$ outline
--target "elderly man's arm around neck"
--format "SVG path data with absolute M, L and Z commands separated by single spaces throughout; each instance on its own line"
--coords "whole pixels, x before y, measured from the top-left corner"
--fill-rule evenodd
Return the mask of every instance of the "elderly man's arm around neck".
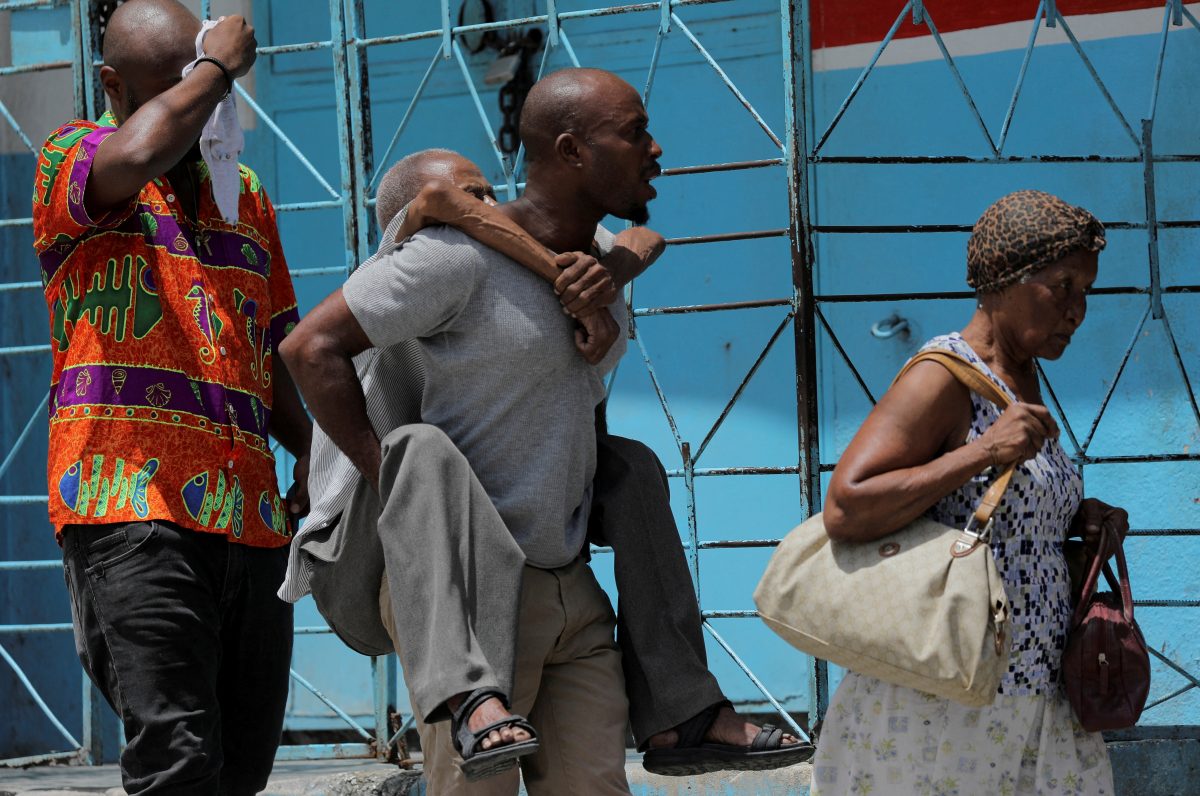
M 622 288 L 652 265 L 665 250 L 666 242 L 662 235 L 646 227 L 634 226 L 621 231 L 616 237 L 612 251 L 601 261 L 609 271 L 616 286 Z
M 439 224 L 453 226 L 478 241 L 513 259 L 546 281 L 554 282 L 562 273 L 555 262 L 555 254 L 497 209 L 445 180 L 428 181 L 409 205 L 407 215 L 396 236 L 398 242 L 410 237 L 424 227 Z
M 513 220 L 495 207 L 458 188 L 450 181 L 434 180 L 427 183 L 409 205 L 406 218 L 396 234 L 397 241 L 403 240 L 425 227 L 436 224 L 450 225 L 512 259 L 553 285 L 566 311 L 581 322 L 582 334 L 577 335 L 577 347 L 589 362 L 599 362 L 613 343 L 618 330 L 608 309 L 616 297 L 616 292 L 652 264 L 664 249 L 663 237 L 649 229 L 638 227 L 622 231 L 617 237 L 613 251 L 599 262 L 585 253 L 569 252 L 556 255 Z
M 554 286 L 569 313 L 578 317 L 608 306 L 616 298 L 613 293 L 603 291 L 622 288 L 652 265 L 665 250 L 665 240 L 660 234 L 646 227 L 636 226 L 623 230 L 616 235 L 613 250 L 597 263 L 609 278 L 603 285 L 589 268 L 571 268 L 577 261 L 567 253 L 557 255 L 497 208 L 459 189 L 447 181 L 436 180 L 427 183 L 408 207 L 407 217 L 397 232 L 396 239 L 401 241 L 427 226 L 438 224 L 450 225 L 516 261 Z

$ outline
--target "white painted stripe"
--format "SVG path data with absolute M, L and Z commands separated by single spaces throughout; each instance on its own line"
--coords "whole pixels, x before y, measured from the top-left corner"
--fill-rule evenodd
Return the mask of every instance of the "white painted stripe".
M 1161 33 L 1164 9 L 1159 7 L 1088 15 L 1066 16 L 1067 22 L 1078 40 L 1083 41 Z M 951 32 L 941 35 L 952 57 L 968 56 L 1024 49 L 1028 43 L 1032 20 Z M 813 52 L 813 64 L 816 72 L 865 67 L 880 44 L 876 42 L 821 48 Z M 941 60 L 942 56 L 931 34 L 918 37 L 892 40 L 882 54 L 877 65 L 886 66 Z M 1037 47 L 1070 43 L 1061 25 L 1048 29 L 1043 21 L 1037 37 Z M 1195 15 L 1200 15 L 1200 2 L 1184 4 Z M 1195 33 L 1195 28 L 1185 19 L 1183 23 Z

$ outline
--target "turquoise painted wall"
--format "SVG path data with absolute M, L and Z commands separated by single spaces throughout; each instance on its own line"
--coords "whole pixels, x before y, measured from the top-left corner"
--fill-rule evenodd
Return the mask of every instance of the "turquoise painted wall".
M 816 220 L 821 224 L 971 223 L 992 199 L 1019 186 L 1050 189 L 1112 221 L 1143 219 L 1143 187 L 1140 165 L 822 166 L 814 170 Z M 638 326 L 684 440 L 698 446 L 785 315 L 783 308 L 642 318 Z M 983 154 L 982 139 L 942 61 L 880 68 L 826 144 L 825 154 Z M 749 117 L 684 37 L 667 38 L 648 110 L 667 167 L 778 157 L 781 152 Z M 1015 119 L 1009 153 L 1133 154 L 1133 150 L 1068 47 L 1038 47 Z M 1159 320 L 1148 322 L 1089 450 L 1104 455 L 1194 452 L 1200 436 Z M 792 294 L 789 246 L 782 238 L 672 248 L 634 288 L 633 304 L 642 308 L 788 297 Z M 823 235 L 818 235 L 816 281 L 822 294 L 963 290 L 965 235 Z M 661 179 L 651 224 L 670 237 L 778 228 L 788 225 L 785 172 L 777 168 Z M 797 463 L 794 353 L 789 330 L 778 341 L 697 466 L 793 466 Z M 736 4 L 684 9 L 682 17 L 778 134 L 784 131 L 778 4 L 766 0 L 740 0 Z M 964 325 L 970 301 L 905 301 L 824 305 L 827 319 L 872 391 L 878 394 L 923 339 Z M 339 175 L 334 88 L 328 50 L 263 58 L 256 67 L 257 95 L 276 121 L 334 186 Z M 1089 319 L 1064 359 L 1045 368 L 1073 429 L 1085 436 L 1146 305 L 1143 296 L 1094 298 Z M 777 537 L 804 517 L 795 476 L 697 478 L 696 505 L 701 540 Z M 1200 466 L 1189 463 L 1090 465 L 1084 472 L 1089 493 L 1127 507 L 1137 528 L 1200 528 Z M 448 146 L 475 158 L 494 181 L 503 177 L 453 61 L 440 64 L 395 156 L 430 146 Z M 566 23 L 581 62 L 616 70 L 640 88 L 644 85 L 658 18 L 647 13 Z M 381 156 L 438 44 L 425 40 L 371 49 L 370 83 L 376 155 Z M 1200 32 L 1171 33 L 1155 141 L 1157 152 L 1195 152 L 1199 94 L 1187 78 L 1200 53 Z M 807 662 L 751 619 L 718 619 L 712 623 L 772 691 L 798 710 L 808 704 Z M 672 469 L 680 457 L 636 346 L 619 368 L 609 415 L 614 431 L 646 440 Z M 1200 599 L 1194 564 L 1200 542 L 1186 538 L 1138 538 L 1128 544 L 1137 597 L 1148 599 Z M 331 637 L 303 636 L 297 639 L 295 668 L 355 716 L 370 714 L 369 664 Z M 819 338 L 822 460 L 834 462 L 870 406 L 824 331 Z M 1157 39 L 1147 35 L 1084 44 L 1121 108 L 1135 123 L 1146 109 Z M 770 552 L 765 549 L 707 550 L 701 554 L 701 596 L 705 609 L 749 609 L 751 590 Z M 281 235 L 292 269 L 338 266 L 345 260 L 340 210 L 283 214 Z M 261 126 L 249 135 L 245 161 L 257 170 L 276 203 L 324 199 L 318 183 Z M 66 602 L 58 574 L 0 575 L 0 621 L 66 621 Z M 329 19 L 325 0 L 257 0 L 256 22 L 263 45 L 328 39 Z M 988 124 L 998 129 L 1019 64 L 1021 52 L 964 57 L 959 64 Z M 67 717 L 78 715 L 77 669 L 68 637 L 25 640 L 22 651 Z M 1197 609 L 1143 608 L 1138 614 L 1151 644 L 1194 672 L 1200 669 L 1200 643 L 1188 631 Z M 0 359 L 6 398 L 0 405 L 0 432 L 11 441 L 46 380 L 44 361 Z M 1101 261 L 1102 286 L 1147 285 L 1145 235 L 1139 231 L 1117 231 Z M 4 555 L 10 559 L 56 556 L 40 506 L 5 513 Z M 1197 164 L 1170 164 L 1158 167 L 1158 207 L 1163 218 L 1198 218 Z M 0 294 L 4 345 L 43 342 L 46 321 L 38 294 Z M 366 1 L 369 36 L 438 28 L 436 6 Z M 1163 276 L 1166 285 L 1197 284 L 1198 231 L 1170 230 L 1161 235 Z M 1200 382 L 1196 294 L 1168 296 L 1166 307 L 1193 385 Z M 822 131 L 858 74 L 846 69 L 813 76 L 814 124 Z M 0 228 L 0 280 L 36 279 L 27 232 Z M 18 722 L 0 722 L 0 756 L 41 750 L 26 705 Z M 17 157 L 4 163 L 5 214 L 24 214 L 31 166 Z M 757 690 L 719 647 L 710 644 L 712 665 L 733 699 L 758 701 Z M 1146 714 L 1147 724 L 1200 724 L 1200 696 L 1194 691 Z M 40 437 L 24 456 L 31 464 L 0 482 L 5 494 L 43 490 Z M 323 705 L 303 692 L 290 705 L 292 729 L 338 727 Z M 310 277 L 296 282 L 303 311 L 338 285 L 337 277 Z M 878 341 L 868 327 L 895 312 L 911 321 L 911 336 Z M 1184 681 L 1159 666 L 1152 698 L 1172 692 Z M 298 606 L 297 625 L 323 623 L 309 600 Z M 674 503 L 681 525 L 686 516 L 682 479 L 674 480 Z M 482 97 L 494 127 L 498 122 L 494 91 Z M 515 14 L 534 10 L 533 0 L 509 4 Z M 582 0 L 561 1 L 562 11 L 588 7 Z M 472 60 L 477 83 L 489 60 Z M 0 693 L 11 690 L 1 666 Z M 568 64 L 556 53 L 552 68 Z
M 1200 299 L 1195 293 L 1165 297 L 1166 321 L 1151 320 L 1134 336 L 1148 304 L 1147 296 L 1096 296 L 1089 301 L 1089 316 L 1062 360 L 1044 363 L 1046 375 L 1078 440 L 1083 444 L 1129 345 L 1134 348 L 1087 452 L 1098 457 L 1196 453 L 1200 431 L 1165 330 L 1171 326 L 1193 389 L 1200 374 L 1200 329 L 1195 322 Z M 1051 191 L 1109 221 L 1145 221 L 1142 164 L 1031 165 L 864 166 L 830 165 L 817 170 L 817 221 L 822 224 L 971 224 L 994 198 L 1022 187 Z M 872 77 L 826 144 L 825 155 L 944 154 L 984 156 L 987 145 L 943 61 L 884 68 Z M 1036 48 L 1004 153 L 1129 156 L 1138 152 L 1069 45 Z M 876 293 L 965 290 L 965 233 L 921 235 L 821 235 L 818 242 L 819 288 L 823 293 Z M 876 396 L 924 339 L 966 325 L 973 303 L 915 301 L 827 305 L 827 319 Z M 1195 528 L 1200 524 L 1200 462 L 1096 464 L 1083 468 L 1087 494 L 1128 509 L 1134 529 Z M 1153 138 L 1156 155 L 1196 153 L 1200 104 L 1192 74 L 1200 54 L 1200 32 L 1187 28 L 1170 34 Z M 1135 598 L 1146 600 L 1196 600 L 1200 593 L 1195 563 L 1200 547 L 1197 537 L 1138 537 L 1126 544 Z M 1159 38 L 1156 34 L 1085 42 L 1085 49 L 1120 108 L 1138 132 L 1148 110 Z M 823 358 L 823 459 L 833 461 L 869 410 L 866 398 L 826 339 Z M 1000 129 L 1023 54 L 1016 51 L 960 59 L 963 76 L 994 136 Z M 1197 609 L 1145 607 L 1137 615 L 1150 645 L 1194 673 L 1200 661 L 1200 644 L 1190 631 Z M 1097 287 L 1149 287 L 1146 231 L 1112 230 L 1101 258 Z M 1156 166 L 1157 206 L 1160 220 L 1200 218 L 1199 164 L 1173 163 Z M 1195 229 L 1170 229 L 1159 234 L 1163 285 L 1196 285 L 1200 276 L 1200 237 Z M 823 131 L 859 73 L 845 71 L 820 74 L 817 81 L 817 126 Z M 1143 715 L 1144 724 L 1195 724 L 1200 713 L 1200 693 L 1194 690 Z M 877 340 L 868 333 L 870 325 L 895 313 L 910 320 L 914 330 L 908 339 Z M 1188 684 L 1181 676 L 1157 664 L 1151 701 Z
M 1091 208 L 1105 220 L 1143 219 L 1141 166 L 1096 164 L 1016 166 L 822 166 L 815 171 L 818 223 L 971 223 L 991 199 L 1017 187 L 1042 187 Z M 638 326 L 684 439 L 698 445 L 783 317 L 780 308 L 642 319 Z M 827 143 L 825 154 L 983 154 L 982 139 L 942 61 L 880 68 Z M 653 131 L 664 149 L 664 167 L 774 157 L 778 151 L 682 37 L 668 37 L 650 103 Z M 1012 130 L 1008 153 L 1136 154 L 1068 46 L 1037 48 Z M 817 282 L 822 293 L 963 290 L 965 234 L 818 236 Z M 635 286 L 633 304 L 644 307 L 780 298 L 791 293 L 787 242 L 769 239 L 675 248 Z M 1089 450 L 1100 455 L 1183 452 L 1197 442 L 1197 429 L 1158 322 L 1150 322 Z M 785 176 L 781 168 L 663 179 L 650 223 L 671 237 L 787 226 Z M 699 464 L 707 467 L 796 464 L 793 349 L 787 333 L 775 346 Z M 826 304 L 828 321 L 876 395 L 924 338 L 964 325 L 970 301 Z M 777 7 L 771 2 L 742 2 L 736 8 L 692 9 L 682 15 L 775 131 L 784 129 Z M 1085 435 L 1146 304 L 1139 296 L 1095 298 L 1091 317 L 1063 362 L 1047 364 L 1047 373 L 1079 438 Z M 803 518 L 796 480 L 788 475 L 698 479 L 696 498 L 700 539 L 748 539 L 775 536 Z M 1196 464 L 1092 465 L 1086 472 L 1089 493 L 1129 507 L 1136 528 L 1196 527 Z M 502 178 L 458 72 L 451 63 L 441 65 L 397 152 L 447 145 L 476 158 L 495 181 Z M 613 69 L 642 87 L 653 46 L 654 18 L 645 15 L 573 22 L 567 28 L 582 63 Z M 427 41 L 372 50 L 371 91 L 377 153 L 382 151 L 436 45 Z M 1197 95 L 1185 76 L 1200 44 L 1194 30 L 1171 34 L 1154 146 L 1161 153 L 1193 150 Z M 671 468 L 680 465 L 673 438 L 636 350 L 622 364 L 609 413 L 614 430 L 647 440 Z M 1085 46 L 1123 111 L 1135 121 L 1147 107 L 1157 36 L 1089 42 Z M 807 703 L 804 662 L 751 620 L 714 620 L 714 624 L 775 693 Z M 1149 599 L 1196 599 L 1197 579 L 1182 562 L 1197 551 L 1195 540 L 1152 538 L 1129 543 L 1137 594 Z M 833 463 L 870 406 L 822 332 L 822 459 Z M 272 78 L 296 89 L 276 91 L 279 123 L 312 137 L 334 174 L 334 130 L 318 72 L 294 66 Z M 707 609 L 745 609 L 767 550 L 706 550 L 701 557 L 701 597 Z M 1021 58 L 1020 51 L 963 58 L 959 64 L 989 126 L 999 128 Z M 1101 285 L 1147 285 L 1144 232 L 1113 232 L 1102 265 Z M 1200 651 L 1181 630 L 1191 612 L 1175 608 L 1146 608 L 1140 616 L 1155 647 L 1189 667 L 1198 663 Z M 1159 166 L 1159 213 L 1165 218 L 1196 217 L 1195 164 Z M 1161 236 L 1165 284 L 1196 282 L 1196 232 L 1171 230 Z M 847 70 L 814 75 L 815 125 L 823 130 L 859 72 Z M 306 218 L 296 237 L 284 230 L 289 251 L 322 252 L 311 264 L 335 263 L 341 251 L 335 220 L 323 235 Z M 1166 303 L 1188 367 L 1195 368 L 1194 296 L 1170 296 Z M 435 28 L 436 13 L 400 20 L 368 2 L 368 35 Z M 273 42 L 316 37 L 323 21 L 315 15 L 273 16 Z M 715 646 L 709 654 L 731 695 L 754 701 L 758 692 Z M 1145 716 L 1156 724 L 1196 721 L 1195 692 Z M 337 642 L 304 640 L 298 662 L 320 676 Z M 911 321 L 909 339 L 876 340 L 867 329 L 895 311 Z M 309 178 L 286 164 L 291 155 L 277 149 L 280 186 L 299 188 Z M 1183 681 L 1161 669 L 1155 695 L 1172 692 Z M 303 300 L 313 301 L 332 285 L 327 280 L 302 287 Z M 682 483 L 676 481 L 676 516 L 685 518 Z M 494 125 L 499 124 L 490 93 L 483 95 Z

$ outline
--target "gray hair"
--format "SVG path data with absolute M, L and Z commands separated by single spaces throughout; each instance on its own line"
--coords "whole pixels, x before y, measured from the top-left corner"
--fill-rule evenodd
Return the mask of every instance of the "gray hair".
M 422 172 L 427 160 L 460 156 L 456 152 L 442 148 L 431 148 L 413 153 L 403 158 L 391 167 L 384 175 L 376 192 L 376 218 L 381 230 L 386 227 L 399 212 L 416 197 L 427 180 Z

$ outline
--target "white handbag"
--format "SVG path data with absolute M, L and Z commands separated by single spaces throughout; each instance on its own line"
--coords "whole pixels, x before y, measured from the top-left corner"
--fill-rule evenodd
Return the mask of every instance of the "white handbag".
M 966 528 L 954 528 L 923 517 L 871 543 L 830 541 L 819 513 L 789 533 L 779 545 L 753 595 L 760 616 L 770 628 L 797 649 L 856 672 L 976 707 L 992 703 L 1009 662 L 1009 602 L 988 542 L 992 516 L 1013 475 L 1013 464 L 993 482 Z M 932 350 L 916 355 L 899 374 L 921 361 L 937 361 L 966 386 L 1004 410 L 1010 399 L 967 360 L 948 351 Z

